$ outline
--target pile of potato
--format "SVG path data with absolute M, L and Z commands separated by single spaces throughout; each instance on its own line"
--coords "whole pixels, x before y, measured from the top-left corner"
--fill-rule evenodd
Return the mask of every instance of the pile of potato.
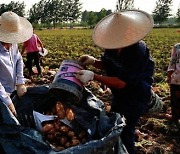
M 88 137 L 88 135 L 86 131 L 81 128 L 80 129 L 79 133 L 73 131 L 72 128 L 60 121 L 60 119 L 64 119 L 65 118 L 71 122 L 75 117 L 73 110 L 71 108 L 67 108 L 62 102 L 58 101 L 50 112 L 46 114 L 57 115 L 57 118 L 53 120 L 49 121 L 46 121 L 42 123 L 43 128 L 42 131 L 44 134 L 46 139 L 54 146 L 56 150 L 63 150 L 70 147 L 75 146 L 82 143 L 82 144 L 86 142 Z

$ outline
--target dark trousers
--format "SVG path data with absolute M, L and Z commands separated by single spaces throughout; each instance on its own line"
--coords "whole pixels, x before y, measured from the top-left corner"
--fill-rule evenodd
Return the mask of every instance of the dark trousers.
M 122 141 L 122 142 L 126 148 L 129 154 L 135 154 L 135 126 L 136 126 L 141 115 L 139 113 L 127 112 L 121 111 L 117 111 L 117 107 L 115 108 L 113 107 L 116 107 L 112 105 L 111 111 L 120 113 L 121 115 L 125 117 L 126 126 L 124 127 L 120 136 Z
M 38 74 L 41 74 L 41 70 L 39 58 L 39 52 L 37 51 L 38 52 L 27 53 L 27 60 L 26 64 L 29 72 L 29 76 L 33 75 L 32 74 L 32 63 L 34 59 L 34 62 L 37 68 Z
M 175 123 L 176 121 L 177 123 L 178 119 L 180 119 L 180 85 L 175 85 L 171 84 L 170 87 L 171 101 L 171 105 L 172 119 Z
M 126 148 L 129 154 L 135 154 L 135 140 L 134 142 L 135 134 L 135 127 L 137 124 L 140 117 L 138 116 L 129 115 L 125 115 L 126 121 L 126 125 L 123 129 L 122 134 L 121 132 L 121 137 L 122 141 Z

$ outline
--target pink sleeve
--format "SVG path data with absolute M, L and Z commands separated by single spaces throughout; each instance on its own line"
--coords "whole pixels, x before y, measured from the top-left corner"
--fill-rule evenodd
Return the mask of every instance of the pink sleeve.
M 39 44 L 43 44 L 42 43 L 38 36 L 36 34 L 37 40 L 37 41 Z

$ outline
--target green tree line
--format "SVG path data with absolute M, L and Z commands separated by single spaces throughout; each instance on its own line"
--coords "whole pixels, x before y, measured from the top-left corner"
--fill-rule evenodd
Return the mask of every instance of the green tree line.
M 26 7 L 24 3 L 25 2 L 16 2 L 12 1 L 8 4 L 0 4 L 0 14 L 7 11 L 11 11 L 15 12 L 19 15 L 22 16 L 26 16 L 31 23 L 35 25 L 44 25 L 47 27 L 56 27 L 65 24 L 70 24 L 74 25 L 78 23 L 84 26 L 88 26 L 92 27 L 99 21 L 104 17 L 113 12 L 111 11 L 113 10 L 100 9 L 102 10 L 98 12 L 90 11 L 86 11 L 86 10 L 82 12 L 82 5 L 79 0 L 40 0 L 39 2 L 34 4 L 28 11 L 26 14 L 25 7 Z M 171 9 L 170 9 L 173 0 L 157 0 L 156 2 L 156 6 L 153 12 L 152 13 L 155 23 L 160 24 L 166 21 L 171 15 L 170 13 Z M 127 9 L 131 9 L 134 8 L 134 0 L 117 0 L 117 3 L 115 7 L 116 11 Z M 180 23 L 180 9 L 179 7 L 175 17 L 177 23 Z

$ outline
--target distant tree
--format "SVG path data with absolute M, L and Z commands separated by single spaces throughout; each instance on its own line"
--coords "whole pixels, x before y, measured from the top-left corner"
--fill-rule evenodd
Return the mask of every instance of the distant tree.
M 117 1 L 116 10 L 125 10 L 134 8 L 134 0 L 119 0 Z
M 72 22 L 77 21 L 81 14 L 80 9 L 81 11 L 81 2 L 80 4 L 79 0 L 67 0 L 69 1 L 63 0 L 42 0 L 38 3 L 34 4 L 32 8 L 29 11 L 29 20 L 34 23 L 38 23 L 39 22 L 44 23 L 49 25 L 53 24 L 54 29 L 58 23 L 65 22 Z
M 11 1 L 9 4 L 0 4 L 0 14 L 1 14 L 7 11 L 12 11 L 16 13 L 20 16 L 25 16 L 25 5 L 23 1 L 22 3 L 18 2 Z
M 101 11 L 97 13 L 97 23 L 99 21 L 106 16 L 107 10 L 103 8 L 102 10 L 101 8 Z
M 63 1 L 63 9 L 64 7 L 63 13 L 63 17 L 64 21 L 73 22 L 77 21 L 80 17 L 81 15 L 82 4 L 81 4 L 79 0 L 65 0 L 67 1 Z
M 29 14 L 29 21 L 33 23 L 38 23 L 42 18 L 44 13 L 44 9 L 46 2 L 46 0 L 42 0 L 38 3 L 35 3 L 32 7 L 31 9 L 30 7 Z
M 82 22 L 86 22 L 87 21 L 88 11 L 86 10 L 82 12 L 81 21 Z
M 172 0 L 159 0 L 157 1 L 156 2 L 156 6 L 153 12 L 153 16 L 155 23 L 161 23 L 167 20 L 170 15 L 171 15 L 170 12 L 171 11 L 170 7 L 172 3 Z
M 177 18 L 176 20 L 179 24 L 180 22 L 180 8 L 178 8 L 178 10 L 176 14 Z
M 90 26 L 92 27 L 103 18 L 108 15 L 112 13 L 112 12 L 111 10 L 107 10 L 103 8 L 100 12 L 95 12 L 91 11 L 89 12 L 85 10 L 86 11 L 82 12 L 82 16 L 81 21 L 82 23 L 86 23 Z
M 53 23 L 53 27 L 55 28 L 57 23 L 60 22 L 62 22 L 62 18 L 63 14 L 62 9 L 63 9 L 63 5 L 61 0 L 48 0 L 45 5 L 44 8 L 43 14 L 41 20 L 42 23 Z
M 91 10 L 88 14 L 87 18 L 87 22 L 89 26 L 92 26 L 96 24 L 97 22 L 97 20 L 98 18 L 96 13 L 92 11 Z

